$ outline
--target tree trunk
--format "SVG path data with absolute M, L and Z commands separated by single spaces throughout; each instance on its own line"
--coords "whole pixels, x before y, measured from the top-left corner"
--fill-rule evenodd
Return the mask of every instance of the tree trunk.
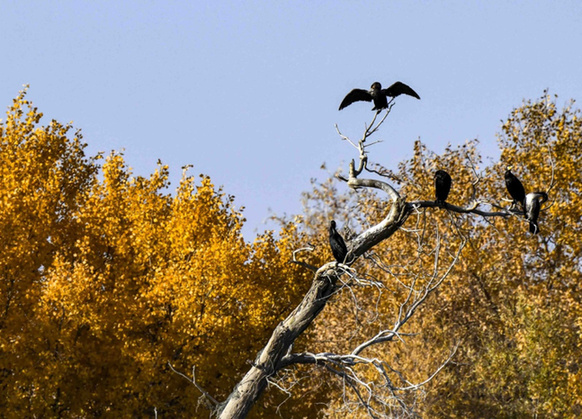
M 328 264 L 329 269 L 321 269 L 322 273 L 318 273 L 310 289 L 303 300 L 285 320 L 278 324 L 267 344 L 258 355 L 252 367 L 237 385 L 224 403 L 219 409 L 219 419 L 234 418 L 244 418 L 261 394 L 267 384 L 267 379 L 279 370 L 278 366 L 284 356 L 288 354 L 293 343 L 302 332 L 309 326 L 326 304 L 335 289 L 338 278 L 333 268 L 334 264 Z
M 277 372 L 282 366 L 282 361 L 285 356 L 290 354 L 293 343 L 313 321 L 325 306 L 330 298 L 336 290 L 336 285 L 341 269 L 337 269 L 337 264 L 333 262 L 325 265 L 317 271 L 313 284 L 302 301 L 286 319 L 278 324 L 266 346 L 259 353 L 252 367 L 234 389 L 225 402 L 218 406 L 218 418 L 223 419 L 244 418 L 265 389 L 268 378 Z M 389 237 L 400 228 L 410 213 L 411 208 L 395 194 L 392 206 L 386 218 L 379 224 L 369 229 L 352 241 L 348 257 L 351 263 L 375 245 Z M 383 190 L 384 183 L 376 181 L 354 180 L 355 186 L 377 187 Z

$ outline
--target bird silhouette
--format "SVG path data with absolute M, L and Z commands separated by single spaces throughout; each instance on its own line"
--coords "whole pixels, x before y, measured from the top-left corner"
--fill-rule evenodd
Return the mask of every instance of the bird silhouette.
M 377 82 L 372 83 L 370 90 L 354 89 L 345 96 L 339 107 L 339 111 L 357 101 L 374 101 L 374 106 L 371 110 L 381 110 L 388 107 L 387 97 L 396 97 L 402 94 L 405 94 L 420 99 L 419 95 L 411 88 L 399 80 L 386 89 L 382 89 L 381 83 Z
M 525 207 L 525 200 L 526 196 L 524 187 L 520 180 L 511 172 L 511 166 L 507 168 L 504 176 L 505 180 L 506 187 L 509 193 L 513 199 L 513 205 L 517 205 L 515 204 L 519 202 L 523 210 Z
M 336 230 L 336 224 L 333 219 L 330 224 L 329 231 L 329 240 L 332 253 L 337 262 L 344 263 L 347 255 L 347 248 L 343 238 Z
M 527 194 L 525 198 L 525 216 L 529 223 L 529 232 L 536 235 L 539 231 L 538 219 L 542 204 L 548 200 L 548 196 L 546 192 L 532 192 Z
M 436 202 L 439 207 L 444 208 L 445 206 L 445 202 L 449 194 L 451 186 L 452 180 L 450 175 L 446 171 L 442 170 L 437 170 L 434 177 L 435 187 L 435 194 Z

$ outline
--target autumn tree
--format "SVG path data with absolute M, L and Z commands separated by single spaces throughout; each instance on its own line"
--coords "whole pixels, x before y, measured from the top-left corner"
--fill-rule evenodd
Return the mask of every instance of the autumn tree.
M 494 224 L 495 230 L 480 226 L 463 262 L 462 292 L 450 290 L 448 300 L 455 298 L 462 307 L 466 307 L 463 322 L 468 325 L 462 333 L 463 343 L 457 362 L 437 380 L 432 397 L 428 397 L 428 411 L 442 416 L 455 412 L 469 416 L 477 408 L 489 417 L 579 417 L 582 410 L 579 366 L 580 352 L 580 297 L 581 263 L 580 241 L 582 225 L 582 209 L 580 200 L 582 157 L 579 146 L 582 134 L 580 113 L 571 103 L 559 110 L 554 99 L 545 95 L 536 101 L 529 101 L 512 112 L 503 126 L 499 141 L 502 152 L 500 162 L 488 169 L 489 176 L 500 176 L 506 165 L 514 165 L 528 190 L 544 189 L 552 185 L 551 202 L 542 213 L 541 233 L 533 237 L 522 233 L 526 227 L 523 223 Z M 450 323 L 460 325 L 460 316 L 446 316 Z M 493 183 L 488 189 L 491 195 L 502 187 Z M 446 397 L 459 388 L 464 390 L 455 397 Z
M 258 236 L 253 244 L 245 242 L 240 231 L 244 218 L 232 199 L 214 186 L 208 176 L 190 177 L 186 170 L 174 195 L 168 192 L 168 168 L 161 164 L 150 177 L 133 176 L 120 153 L 87 157 L 80 132 L 52 120 L 46 127 L 39 124 L 43 115 L 26 100 L 24 90 L 14 101 L 0 127 L 1 140 L 0 149 L 0 232 L 3 242 L 0 258 L 0 406 L 4 417 L 89 417 L 106 415 L 116 417 L 191 417 L 198 409 L 199 391 L 174 371 L 191 373 L 194 365 L 197 382 L 217 399 L 225 396 L 247 364 L 248 353 L 256 352 L 265 333 L 276 325 L 285 311 L 305 292 L 306 273 L 288 262 L 301 237 L 291 224 L 281 229 L 277 238 L 271 232 Z M 285 281 L 290 276 L 298 281 Z
M 349 197 L 336 206 L 348 224 L 355 224 L 360 233 L 350 235 L 349 251 L 344 264 L 331 262 L 315 267 L 312 285 L 302 302 L 277 326 L 265 347 L 260 351 L 251 368 L 219 409 L 220 418 L 244 417 L 270 381 L 282 370 L 297 364 L 315 365 L 338 377 L 343 385 L 341 407 L 330 409 L 340 412 L 341 416 L 366 414 L 372 417 L 416 414 L 417 400 L 409 398 L 442 369 L 452 357 L 461 340 L 451 341 L 452 333 L 440 336 L 440 342 L 445 342 L 449 354 L 440 357 L 430 374 L 413 382 L 400 367 L 416 360 L 404 354 L 401 361 L 389 362 L 382 356 L 388 343 L 415 335 L 409 328 L 432 294 L 439 295 L 442 284 L 453 279 L 452 274 L 473 261 L 460 256 L 468 244 L 473 246 L 476 234 L 487 228 L 495 232 L 498 220 L 511 220 L 520 227 L 522 237 L 525 218 L 521 208 L 503 200 L 499 169 L 489 168 L 483 172 L 479 172 L 480 159 L 473 144 L 469 143 L 455 151 L 448 149 L 444 158 L 429 156 L 420 142 L 415 144 L 415 159 L 400 166 L 400 173 L 395 173 L 369 162 L 370 137 L 375 134 L 390 112 L 391 105 L 384 114 L 377 113 L 359 141 L 355 142 L 339 133 L 341 138 L 358 150 L 358 161 L 352 160 L 347 175 L 337 175 L 338 179 L 358 193 L 351 206 Z M 309 352 L 294 352 L 293 344 L 318 317 L 335 296 L 353 299 L 350 308 L 338 303 L 352 314 L 343 313 L 325 324 L 338 327 L 323 327 L 319 336 L 326 336 L 328 345 L 318 352 L 310 347 Z M 435 170 L 444 167 L 455 175 L 455 191 L 444 206 L 435 201 L 432 180 Z M 322 237 L 322 225 L 330 221 L 316 214 L 306 227 Z M 369 190 L 382 192 L 385 197 L 379 198 Z M 383 179 L 363 178 L 367 175 L 380 175 Z M 399 192 L 392 183 L 402 184 Z M 554 156 L 549 156 L 551 169 Z M 331 202 L 338 202 L 328 194 Z M 538 147 L 545 142 L 540 138 Z M 328 343 L 341 343 L 334 347 Z
M 476 140 L 448 149 L 438 156 L 416 141 L 413 157 L 392 171 L 370 162 L 369 167 L 399 186 L 399 193 L 410 202 L 421 201 L 433 192 L 433 173 L 443 167 L 453 175 L 453 188 L 447 202 L 454 205 L 488 201 L 496 211 L 510 206 L 502 177 L 506 167 L 512 165 L 528 191 L 549 190 L 551 202 L 542 213 L 541 234 L 529 235 L 527 221 L 516 211 L 505 217 L 478 217 L 451 209 L 419 208 L 393 237 L 375 246 L 356 267 L 357 277 L 341 283 L 335 297 L 313 324 L 311 352 L 321 365 L 309 373 L 321 379 L 329 374 L 323 362 L 335 360 L 328 354 L 351 354 L 360 343 L 395 324 L 412 282 L 419 293 L 434 270 L 435 255 L 452 257 L 464 242 L 462 252 L 444 282 L 408 322 L 391 344 L 377 345 L 367 357 L 385 361 L 390 383 L 371 362 L 348 365 L 357 376 L 364 404 L 349 381 L 342 378 L 326 390 L 333 395 L 324 415 L 332 417 L 394 416 L 412 414 L 428 417 L 522 417 L 539 416 L 578 417 L 580 413 L 580 323 L 580 259 L 579 241 L 581 225 L 580 187 L 581 155 L 578 145 L 582 134 L 579 111 L 570 104 L 560 111 L 552 98 L 545 95 L 535 102 L 529 101 L 511 113 L 498 140 L 502 153 L 498 162 L 483 167 Z M 368 192 L 342 193 L 338 178 L 314 184 L 314 189 L 305 195 L 304 229 L 311 242 L 325 248 L 325 227 L 331 217 L 342 222 L 345 236 L 357 237 L 353 231 L 364 231 L 382 218 L 391 205 L 385 198 Z M 453 359 L 424 387 L 415 386 L 433 375 L 456 347 Z M 333 368 L 340 370 L 339 356 Z
M 571 105 L 560 111 L 547 95 L 512 112 L 500 136 L 500 161 L 484 166 L 475 140 L 437 154 L 416 141 L 413 157 L 392 171 L 374 161 L 373 144 L 380 124 L 372 123 L 359 141 L 339 137 L 358 152 L 347 172 L 318 184 L 305 195 L 305 214 L 283 221 L 277 234 L 267 231 L 248 244 L 240 233 L 244 218 L 234 201 L 204 175 L 197 180 L 185 170 L 176 191 L 169 191 L 168 168 L 161 163 L 149 177 L 134 176 L 121 154 L 86 156 L 81 133 L 55 121 L 40 126 L 42 116 L 20 92 L 0 126 L 0 233 L 4 241 L 0 262 L 0 409 L 6 417 L 155 417 L 207 416 L 209 411 L 224 417 L 275 417 L 377 417 L 390 416 L 461 417 L 578 416 L 580 407 L 580 248 L 580 115 Z M 548 190 L 551 200 L 542 210 L 540 235 L 531 235 L 520 208 L 512 206 L 503 183 L 503 171 L 510 164 L 529 191 Z M 346 263 L 333 262 L 327 239 L 329 220 L 336 219 L 350 248 Z M 433 177 L 435 169 L 446 169 L 453 177 L 453 188 L 444 208 L 434 202 Z M 389 111 L 374 118 L 388 118 Z

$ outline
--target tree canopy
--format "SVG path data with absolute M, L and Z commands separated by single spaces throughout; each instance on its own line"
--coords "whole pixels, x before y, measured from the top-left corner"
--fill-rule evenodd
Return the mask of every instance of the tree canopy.
M 550 202 L 541 213 L 541 234 L 532 236 L 523 216 L 489 219 L 426 208 L 410 219 L 394 238 L 381 244 L 356 267 L 359 275 L 379 279 L 383 287 L 349 290 L 321 315 L 313 333 L 320 346 L 313 351 L 345 352 L 354 341 L 393 322 L 411 279 L 416 278 L 416 286 L 430 278 L 435 252 L 452 257 L 462 242 L 466 243 L 448 278 L 403 330 L 411 335 L 402 337 L 402 341 L 375 348 L 374 357 L 388 360 L 395 372 L 392 379 L 405 385 L 424 381 L 458 347 L 453 358 L 433 380 L 417 392 L 398 395 L 422 417 L 518 417 L 545 416 L 578 417 L 582 412 L 579 363 L 580 353 L 580 304 L 582 207 L 580 200 L 582 164 L 580 111 L 571 103 L 559 110 L 555 98 L 545 95 L 535 101 L 528 101 L 511 112 L 498 138 L 501 154 L 499 161 L 484 166 L 475 140 L 449 147 L 441 154 L 432 153 L 418 140 L 414 147 L 414 156 L 392 171 L 377 165 L 373 166 L 400 186 L 400 193 L 411 200 L 433 199 L 433 174 L 438 169 L 446 169 L 454 179 L 448 202 L 463 206 L 474 200 L 498 206 L 510 206 L 502 175 L 507 166 L 512 166 L 528 191 L 549 191 Z M 340 194 L 337 179 L 314 184 L 313 190 L 305 194 L 307 231 L 314 236 L 321 236 L 317 229 L 328 217 L 340 220 L 352 230 L 360 230 L 379 220 L 386 211 L 385 199 L 371 192 Z M 353 395 L 349 404 L 342 397 L 343 385 L 338 382 L 334 401 L 325 414 L 340 417 L 366 417 L 366 412 Z M 379 393 L 382 381 L 371 368 L 367 375 Z
M 334 218 L 345 241 L 385 218 L 389 205 L 386 197 L 368 190 L 345 191 L 336 177 L 313 182 L 313 189 L 304 193 L 304 214 L 280 219 L 280 228 L 245 242 L 240 231 L 245 218 L 233 199 L 206 176 L 194 177 L 185 170 L 176 191 L 169 191 L 168 167 L 160 163 L 149 177 L 134 176 L 120 153 L 87 156 L 81 132 L 55 121 L 41 125 L 42 114 L 28 101 L 24 90 L 14 101 L 0 125 L 0 285 L 0 409 L 8 417 L 155 417 L 207 417 L 204 404 L 225 399 L 275 328 L 301 300 L 314 278 L 308 266 L 318 267 L 333 260 L 328 241 L 329 221 Z M 366 349 L 366 357 L 387 360 L 389 380 L 408 391 L 393 392 L 370 364 L 355 366 L 377 397 L 370 402 L 376 411 L 432 417 L 578 417 L 582 412 L 580 320 L 582 316 L 581 292 L 582 182 L 582 122 L 573 102 L 559 110 L 555 99 L 546 94 L 513 110 L 500 129 L 500 160 L 484 165 L 477 141 L 469 141 L 436 154 L 418 140 L 413 145 L 414 155 L 392 171 L 370 157 L 369 167 L 391 181 L 408 201 L 434 200 L 434 171 L 444 169 L 453 177 L 447 203 L 464 206 L 477 202 L 494 210 L 510 206 L 502 175 L 509 165 L 528 191 L 547 191 L 550 200 L 542 209 L 539 235 L 531 235 L 524 216 L 485 218 L 475 214 L 460 214 L 437 206 L 418 209 L 389 240 L 382 241 L 353 265 L 359 281 L 346 281 L 295 345 L 294 351 L 343 353 L 396 320 L 400 309 L 412 306 L 411 289 L 423 289 L 439 278 L 444 279 L 393 340 Z M 352 388 L 318 365 L 293 365 L 272 377 L 271 386 L 249 415 L 253 417 L 365 417 L 369 414 Z M 414 386 L 440 370 L 423 386 Z
M 168 168 L 161 164 L 149 178 L 132 176 L 121 154 L 86 157 L 80 131 L 71 135 L 72 127 L 52 121 L 46 127 L 39 124 L 42 114 L 26 100 L 24 90 L 15 100 L 0 128 L 1 137 L 0 156 L 0 235 L 4 243 L 0 251 L 0 409 L 16 417 L 83 417 L 107 414 L 119 417 L 153 417 L 155 413 L 176 417 L 191 415 L 197 408 L 199 391 L 169 368 L 190 373 L 195 365 L 197 382 L 217 398 L 225 397 L 246 365 L 249 353 L 256 352 L 267 330 L 273 327 L 286 309 L 298 299 L 307 284 L 306 275 L 297 266 L 287 263 L 301 236 L 292 224 L 282 227 L 276 239 L 272 232 L 258 236 L 253 243 L 246 243 L 240 232 L 244 219 L 232 198 L 215 187 L 208 176 L 201 176 L 198 182 L 185 172 L 175 194 L 168 193 Z

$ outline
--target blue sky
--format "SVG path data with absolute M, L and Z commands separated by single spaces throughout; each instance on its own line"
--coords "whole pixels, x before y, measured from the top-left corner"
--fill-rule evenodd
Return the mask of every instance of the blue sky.
M 28 96 L 45 115 L 44 123 L 53 118 L 82 129 L 90 152 L 124 149 L 127 162 L 139 176 L 153 172 L 158 158 L 170 166 L 172 187 L 177 186 L 183 164 L 192 164 L 191 174 L 206 173 L 228 193 L 236 196 L 236 205 L 247 207 L 245 234 L 250 240 L 268 215 L 300 212 L 300 192 L 309 189 L 310 178 L 327 176 L 319 167 L 325 162 L 331 171 L 355 157 L 353 149 L 338 139 L 333 125 L 337 122 L 344 133 L 356 138 L 372 115 L 370 103 L 357 103 L 338 113 L 337 107 L 346 93 L 354 87 L 367 88 L 375 80 L 387 86 L 398 79 L 412 86 L 423 100 L 400 97 L 379 137 L 385 141 L 372 150 L 371 159 L 390 167 L 411 156 L 413 140 L 419 138 L 439 153 L 448 143 L 457 144 L 478 137 L 485 155 L 497 156 L 495 135 L 502 121 L 522 100 L 539 98 L 546 87 L 559 96 L 559 103 L 582 98 L 582 1 L 514 1 L 368 1 L 122 1 L 3 1 L 0 14 L 1 63 L 0 72 L 0 107 L 7 108 L 24 84 L 31 84 Z

